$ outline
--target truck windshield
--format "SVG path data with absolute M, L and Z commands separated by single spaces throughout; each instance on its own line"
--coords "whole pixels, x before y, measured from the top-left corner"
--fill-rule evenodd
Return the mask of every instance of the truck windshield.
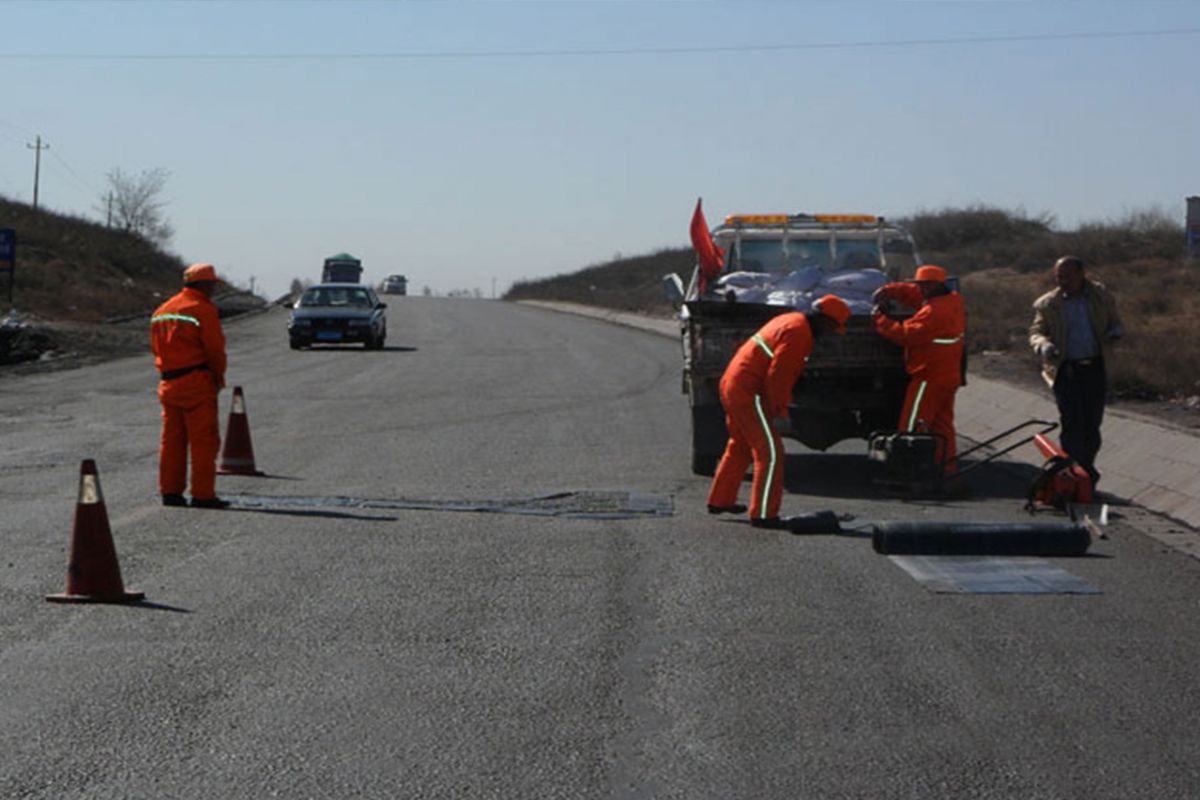
M 838 238 L 836 246 L 836 258 L 829 238 L 825 237 L 818 239 L 793 238 L 784 243 L 783 239 L 742 239 L 740 246 L 740 262 L 735 248 L 730 248 L 728 271 L 737 271 L 772 273 L 788 272 L 807 267 L 815 267 L 827 271 L 850 269 L 880 268 L 881 264 L 877 238 Z

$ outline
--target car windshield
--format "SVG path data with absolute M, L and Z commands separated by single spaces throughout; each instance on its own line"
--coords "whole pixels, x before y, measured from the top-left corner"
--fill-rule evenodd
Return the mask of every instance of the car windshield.
M 363 288 L 345 287 L 314 287 L 305 291 L 299 302 L 299 307 L 332 307 L 355 308 L 370 308 L 372 304 L 368 293 Z

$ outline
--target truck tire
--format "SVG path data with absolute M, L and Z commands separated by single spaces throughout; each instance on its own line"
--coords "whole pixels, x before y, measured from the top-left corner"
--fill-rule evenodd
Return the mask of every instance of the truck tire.
M 694 474 L 710 476 L 714 474 L 718 463 L 724 451 L 728 436 L 725 424 L 725 416 L 723 408 L 719 405 L 692 406 L 692 449 L 691 466 Z

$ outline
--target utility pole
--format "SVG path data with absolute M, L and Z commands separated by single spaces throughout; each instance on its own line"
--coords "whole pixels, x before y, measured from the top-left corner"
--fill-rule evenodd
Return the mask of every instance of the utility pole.
M 106 227 L 111 228 L 112 226 L 112 218 L 114 194 L 110 189 L 107 199 L 107 214 Z
M 50 148 L 49 143 L 43 144 L 39 134 L 36 138 L 36 145 L 27 143 L 27 148 L 36 150 L 35 161 L 35 175 L 33 195 L 33 209 L 36 210 L 38 206 L 38 196 L 40 169 L 40 154 L 42 150 Z

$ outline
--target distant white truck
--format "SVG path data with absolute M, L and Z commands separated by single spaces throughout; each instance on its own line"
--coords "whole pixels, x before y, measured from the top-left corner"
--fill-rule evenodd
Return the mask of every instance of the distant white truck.
M 790 404 L 791 430 L 783 434 L 819 451 L 847 438 L 867 438 L 873 431 L 895 429 L 907 383 L 902 350 L 874 332 L 870 296 L 884 282 L 911 278 L 920 260 L 909 232 L 872 214 L 759 214 L 730 216 L 710 233 L 726 254 L 722 270 L 702 287 L 697 266 L 686 289 L 678 275 L 666 276 L 679 307 L 683 350 L 683 390 L 689 397 L 692 428 L 692 470 L 699 474 L 712 474 L 728 437 L 718 391 L 719 380 L 737 348 L 771 317 L 794 310 L 808 311 L 812 300 L 830 292 L 846 300 L 853 313 L 844 335 L 819 338 Z

